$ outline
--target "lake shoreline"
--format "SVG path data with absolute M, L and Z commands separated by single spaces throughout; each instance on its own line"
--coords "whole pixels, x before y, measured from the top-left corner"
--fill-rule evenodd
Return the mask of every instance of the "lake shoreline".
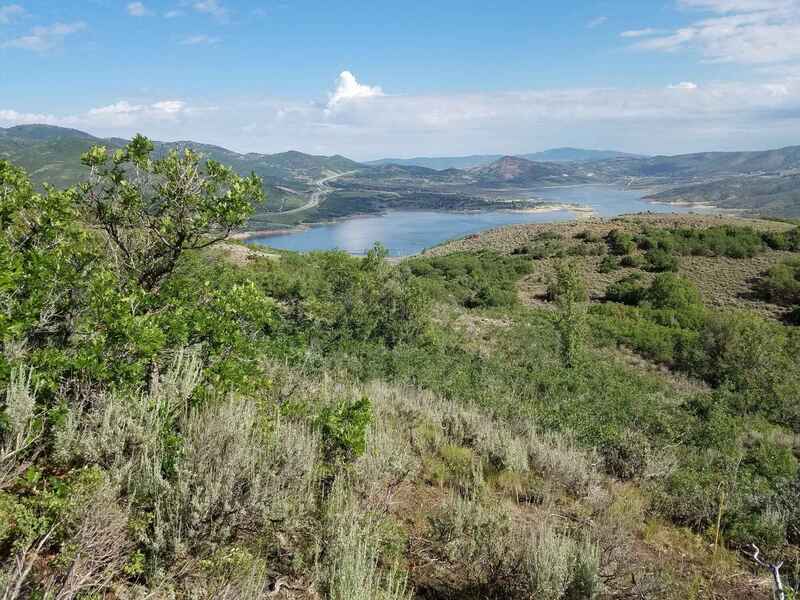
M 661 204 L 645 198 L 647 190 L 632 190 L 610 185 L 582 185 L 578 186 L 561 186 L 526 190 L 527 196 L 493 202 L 490 207 L 449 210 L 426 208 L 402 209 L 394 208 L 373 213 L 359 213 L 315 223 L 306 223 L 295 226 L 266 227 L 237 233 L 236 238 L 263 246 L 298 252 L 338 249 L 354 255 L 363 255 L 376 243 L 383 244 L 393 258 L 413 256 L 427 249 L 452 240 L 494 229 L 517 225 L 568 222 L 587 222 L 597 218 L 611 218 L 622 214 L 650 213 L 717 212 L 716 208 L 708 204 L 689 206 Z
M 313 228 L 343 223 L 351 220 L 385 216 L 396 212 L 430 212 L 446 214 L 488 214 L 496 212 L 542 214 L 565 211 L 576 213 L 576 218 L 587 218 L 596 214 L 595 210 L 591 206 L 578 204 L 542 202 L 540 206 L 533 206 L 526 208 L 510 208 L 498 206 L 497 208 L 452 210 L 426 209 L 415 208 L 405 209 L 390 209 L 374 213 L 358 213 L 325 221 L 312 222 L 289 226 L 240 231 L 230 235 L 228 239 L 241 241 L 300 233 Z

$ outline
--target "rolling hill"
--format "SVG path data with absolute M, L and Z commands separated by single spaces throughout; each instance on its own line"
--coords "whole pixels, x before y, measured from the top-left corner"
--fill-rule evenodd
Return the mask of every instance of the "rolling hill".
M 757 174 L 768 174 L 800 169 L 800 146 L 793 146 L 773 150 L 741 152 L 712 152 L 688 154 L 672 156 L 657 156 L 645 158 L 619 158 L 599 162 L 603 167 L 627 176 L 683 178 L 704 178 L 734 175 Z
M 37 183 L 47 182 L 66 185 L 77 183 L 86 173 L 80 163 L 80 155 L 95 144 L 103 144 L 112 148 L 122 147 L 127 141 L 119 138 L 99 138 L 78 130 L 42 125 L 24 125 L 0 130 L 0 156 L 26 169 Z M 315 156 L 293 151 L 275 154 L 239 153 L 218 146 L 189 141 L 155 142 L 156 153 L 163 153 L 172 149 L 190 147 L 210 158 L 229 165 L 242 174 L 254 172 L 265 180 L 268 187 L 281 186 L 304 186 L 329 173 L 344 172 L 360 168 L 360 164 L 341 156 Z
M 263 210 L 269 215 L 304 205 L 315 188 L 315 182 L 333 174 L 353 173 L 336 181 L 334 188 L 348 197 L 347 206 L 355 212 L 367 208 L 364 199 L 388 195 L 401 199 L 424 198 L 432 208 L 471 203 L 482 205 L 488 196 L 510 189 L 547 185 L 593 183 L 620 183 L 646 188 L 657 185 L 663 191 L 651 199 L 670 202 L 709 203 L 722 207 L 775 216 L 797 216 L 800 212 L 800 146 L 763 151 L 741 152 L 713 152 L 666 156 L 641 157 L 612 151 L 561 148 L 523 156 L 476 155 L 452 158 L 390 159 L 363 164 L 340 155 L 320 156 L 291 151 L 274 154 L 240 153 L 221 147 L 187 140 L 175 142 L 155 142 L 157 154 L 173 149 L 190 147 L 245 174 L 252 172 L 263 178 L 269 199 Z M 61 188 L 79 182 L 86 173 L 79 156 L 95 144 L 104 144 L 112 148 L 122 147 L 127 141 L 119 138 L 99 138 L 79 130 L 42 125 L 25 125 L 0 130 L 0 156 L 24 168 L 36 184 L 49 183 Z M 293 219 L 302 221 L 314 215 L 297 214 Z
M 471 169 L 467 172 L 482 185 L 490 186 L 495 185 L 534 186 L 545 183 L 550 184 L 567 183 L 571 184 L 580 183 L 586 183 L 594 181 L 588 171 L 580 165 L 565 163 L 534 162 L 520 157 L 506 156 L 488 165 Z
M 429 157 L 399 158 L 389 158 L 366 162 L 365 164 L 377 166 L 391 164 L 403 166 L 415 166 L 438 170 L 455 169 L 469 169 L 485 166 L 502 159 L 505 155 L 499 154 L 489 154 L 487 155 L 472 155 L 456 157 Z M 587 162 L 619 158 L 640 158 L 642 156 L 610 150 L 595 150 L 564 147 L 546 150 L 541 152 L 517 155 L 517 157 L 536 162 Z
M 662 202 L 695 204 L 708 203 L 721 208 L 736 210 L 745 210 L 763 215 L 796 218 L 800 217 L 800 174 L 780 176 L 767 176 L 733 177 L 711 182 L 679 187 L 649 196 L 648 199 Z

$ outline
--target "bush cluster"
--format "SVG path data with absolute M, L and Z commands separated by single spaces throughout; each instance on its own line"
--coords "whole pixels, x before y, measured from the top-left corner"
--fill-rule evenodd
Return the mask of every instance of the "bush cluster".
M 418 258 L 407 262 L 408 267 L 413 275 L 426 281 L 431 292 L 438 297 L 453 297 L 457 303 L 467 308 L 508 307 L 517 303 L 515 284 L 524 275 L 531 272 L 530 262 L 522 257 L 506 256 L 484 251 L 475 254 L 462 253 L 432 258 Z

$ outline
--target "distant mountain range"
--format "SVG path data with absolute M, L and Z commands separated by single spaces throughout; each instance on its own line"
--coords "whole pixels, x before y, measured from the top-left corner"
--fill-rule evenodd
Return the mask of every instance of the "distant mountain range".
M 419 166 L 437 170 L 456 169 L 468 169 L 488 165 L 505 157 L 499 153 L 491 155 L 473 155 L 457 157 L 419 157 L 403 159 L 399 158 L 390 158 L 364 162 L 368 165 L 378 165 L 394 164 L 402 166 Z M 610 150 L 595 150 L 564 147 L 527 154 L 515 155 L 515 157 L 537 162 L 586 162 L 597 161 L 615 158 L 639 158 L 643 156 Z
M 705 202 L 775 215 L 800 215 L 800 146 L 754 152 L 717 152 L 645 157 L 613 151 L 562 148 L 521 156 L 478 155 L 452 158 L 388 159 L 363 164 L 339 155 L 319 156 L 292 151 L 273 154 L 239 153 L 217 146 L 188 141 L 155 143 L 158 154 L 174 148 L 190 147 L 245 174 L 253 172 L 263 178 L 270 199 L 266 212 L 302 205 L 316 187 L 314 182 L 332 174 L 352 173 L 331 183 L 338 190 L 330 199 L 342 201 L 346 195 L 348 210 L 358 210 L 357 203 L 376 195 L 419 204 L 422 197 L 434 207 L 447 207 L 458 198 L 458 206 L 490 201 L 513 189 L 546 185 L 592 183 L 610 183 L 643 188 L 656 187 L 664 190 L 657 199 L 667 201 Z M 79 130 L 41 125 L 26 125 L 0 130 L 0 156 L 26 169 L 36 184 L 47 183 L 62 187 L 78 183 L 87 173 L 80 163 L 80 155 L 95 144 L 104 144 L 112 148 L 122 147 L 127 141 L 117 138 L 101 139 Z

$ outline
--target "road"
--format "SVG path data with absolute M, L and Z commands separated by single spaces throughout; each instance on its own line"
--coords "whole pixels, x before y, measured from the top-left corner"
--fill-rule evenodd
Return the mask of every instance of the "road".
M 325 185 L 330 181 L 355 173 L 356 169 L 348 172 L 340 173 L 315 181 L 313 184 L 317 186 L 317 190 L 312 193 L 308 202 L 300 207 L 281 212 L 269 213 L 267 214 L 283 215 L 292 214 L 313 208 L 319 205 L 324 197 L 333 190 Z

